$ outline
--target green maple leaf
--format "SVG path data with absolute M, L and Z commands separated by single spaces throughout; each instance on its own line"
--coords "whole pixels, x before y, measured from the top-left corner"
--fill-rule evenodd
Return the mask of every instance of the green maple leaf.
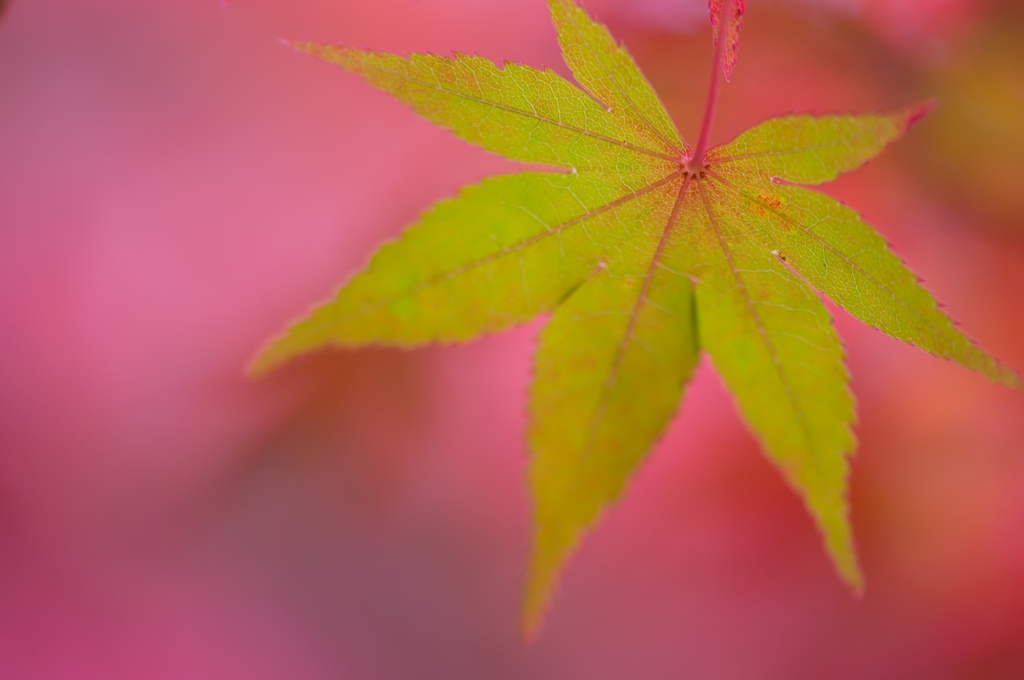
M 620 496 L 628 478 L 673 418 L 702 350 L 707 352 L 769 456 L 805 500 L 841 576 L 858 591 L 863 583 L 852 543 L 846 493 L 854 408 L 842 346 L 818 293 L 880 331 L 1019 389 L 1022 381 L 963 336 L 874 230 L 840 202 L 802 187 L 827 182 L 862 165 L 903 134 L 927 107 L 912 108 L 885 115 L 789 116 L 761 123 L 727 145 L 704 151 L 715 108 L 711 105 L 696 150 L 686 144 L 630 55 L 573 0 L 548 0 L 563 53 L 581 89 L 552 72 L 515 64 L 499 67 L 477 56 L 416 54 L 408 57 L 305 43 L 294 46 L 361 76 L 465 140 L 517 161 L 555 166 L 564 172 L 530 172 L 490 178 L 435 206 L 326 303 L 270 344 L 252 367 L 258 375 L 315 348 L 462 342 L 552 313 L 540 337 L 529 401 L 530 484 L 533 496 L 535 536 L 525 600 L 525 623 L 532 629 L 543 614 L 561 564 L 604 508 Z M 718 61 L 731 70 L 742 11 L 740 4 L 720 37 Z M 713 1 L 712 15 L 723 11 L 722 0 Z

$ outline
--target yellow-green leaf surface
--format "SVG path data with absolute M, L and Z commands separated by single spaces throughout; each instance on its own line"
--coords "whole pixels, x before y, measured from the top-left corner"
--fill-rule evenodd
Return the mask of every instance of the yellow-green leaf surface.
M 889 116 L 795 116 L 771 120 L 744 133 L 735 142 L 708 152 L 708 176 L 758 217 L 756 222 L 766 225 L 760 243 L 822 294 L 865 323 L 907 343 L 986 375 L 992 380 L 1015 388 L 1021 385 L 1019 377 L 993 359 L 962 334 L 915 277 L 889 249 L 880 234 L 860 220 L 856 212 L 828 196 L 789 184 L 811 185 L 833 180 L 839 173 L 855 169 L 905 132 L 930 106 L 901 111 Z
M 875 328 L 1011 386 L 1021 387 L 1020 379 L 964 337 L 875 232 L 848 207 L 806 188 L 857 168 L 902 135 L 927 106 L 886 115 L 792 116 L 770 120 L 696 160 L 629 54 L 573 0 L 548 0 L 559 41 L 579 87 L 548 71 L 512 64 L 500 67 L 476 56 L 396 55 L 303 43 L 294 46 L 363 77 L 461 138 L 514 160 L 562 168 L 491 178 L 432 208 L 396 241 L 386 245 L 330 300 L 269 344 L 252 367 L 259 374 L 317 348 L 461 342 L 552 313 L 540 337 L 529 400 L 530 486 L 533 500 L 534 538 L 524 605 L 524 623 L 528 630 L 539 624 L 563 562 L 607 506 L 621 496 L 631 475 L 671 421 L 702 350 L 707 352 L 764 448 L 806 504 L 842 577 L 856 589 L 863 587 L 847 514 L 847 459 L 854 449 L 854 408 L 842 347 L 820 294 Z
M 541 335 L 530 398 L 530 445 L 534 457 L 529 474 L 535 507 L 535 541 L 525 602 L 525 621 L 528 632 L 538 624 L 561 562 L 578 541 L 581 531 L 593 523 L 605 504 L 619 496 L 627 478 L 664 429 L 679 404 L 683 388 L 699 358 L 695 305 L 690 278 L 665 266 L 665 261 L 679 257 L 678 244 L 672 237 L 689 180 L 677 178 L 636 202 L 643 219 L 635 224 L 628 247 L 614 250 L 595 272 L 555 313 Z

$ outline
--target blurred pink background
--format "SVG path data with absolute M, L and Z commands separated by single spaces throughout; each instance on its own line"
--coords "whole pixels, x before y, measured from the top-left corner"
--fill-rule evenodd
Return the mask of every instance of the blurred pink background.
M 539 323 L 467 345 L 413 352 L 322 353 L 255 385 L 242 372 L 262 342 L 335 289 L 378 245 L 458 186 L 516 166 L 468 146 L 356 78 L 281 46 L 278 38 L 306 38 L 400 51 L 467 51 L 566 71 L 541 0 L 127 0 L 10 0 L 0 26 L 0 678 L 474 680 L 587 678 L 1011 680 L 1024 677 L 1024 397 L 869 330 L 838 311 L 860 406 L 860 448 L 853 469 L 854 526 L 869 582 L 859 603 L 841 585 L 801 504 L 763 457 L 713 372 L 704 364 L 678 418 L 629 491 L 572 562 L 542 636 L 527 648 L 518 639 L 518 604 L 528 542 L 523 428 L 530 357 Z M 739 60 L 713 139 L 719 144 L 774 113 L 890 109 L 938 95 L 943 105 L 881 159 L 825 188 L 867 215 L 980 343 L 1018 370 L 1024 369 L 1024 22 L 1020 3 L 967 0 L 750 0 Z M 626 41 L 690 140 L 696 135 L 712 55 L 704 5 L 696 0 L 593 0 L 587 6 Z

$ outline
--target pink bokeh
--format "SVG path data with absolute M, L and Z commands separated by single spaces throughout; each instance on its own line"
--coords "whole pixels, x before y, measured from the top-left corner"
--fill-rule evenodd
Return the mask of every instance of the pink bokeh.
M 408 679 L 676 678 L 1009 680 L 1024 677 L 1024 397 L 871 331 L 837 311 L 838 327 L 848 345 L 861 422 L 853 478 L 854 526 L 868 577 L 867 597 L 855 601 L 835 576 L 808 515 L 758 449 L 710 366 L 703 364 L 679 416 L 628 492 L 573 560 L 540 640 L 525 647 L 518 638 L 518 606 L 529 535 L 524 450 L 525 395 L 538 323 L 461 347 L 320 354 L 255 384 L 243 368 L 265 340 L 330 292 L 431 203 L 486 175 L 515 171 L 516 165 L 465 144 L 354 77 L 283 47 L 279 38 L 305 38 L 399 51 L 463 51 L 553 68 L 566 75 L 543 0 L 233 0 L 11 0 L 0 21 L 0 640 L 0 678 L 297 678 Z M 716 144 L 773 114 L 794 110 L 870 110 L 901 106 L 929 95 L 890 77 L 896 59 L 921 59 L 921 43 L 956 51 L 956 34 L 983 20 L 988 3 L 814 2 L 751 3 L 733 81 L 723 96 Z M 897 150 L 826 188 L 866 214 L 983 346 L 1024 370 L 1024 232 L 996 231 L 915 181 L 913 159 Z M 693 139 L 712 58 L 699 2 L 595 0 L 587 5 L 624 37 L 688 136 Z M 914 23 L 889 20 L 918 6 Z M 870 51 L 823 51 L 841 43 Z

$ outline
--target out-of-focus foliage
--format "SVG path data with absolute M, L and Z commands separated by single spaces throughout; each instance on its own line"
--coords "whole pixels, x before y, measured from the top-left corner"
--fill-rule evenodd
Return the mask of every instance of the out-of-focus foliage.
M 922 80 L 933 87 L 942 104 L 923 135 L 915 141 L 915 172 L 931 183 L 936 193 L 959 206 L 1024 234 L 1024 62 L 1024 4 L 1010 1 L 994 6 L 987 21 L 958 38 L 959 48 L 933 66 L 922 67 Z

